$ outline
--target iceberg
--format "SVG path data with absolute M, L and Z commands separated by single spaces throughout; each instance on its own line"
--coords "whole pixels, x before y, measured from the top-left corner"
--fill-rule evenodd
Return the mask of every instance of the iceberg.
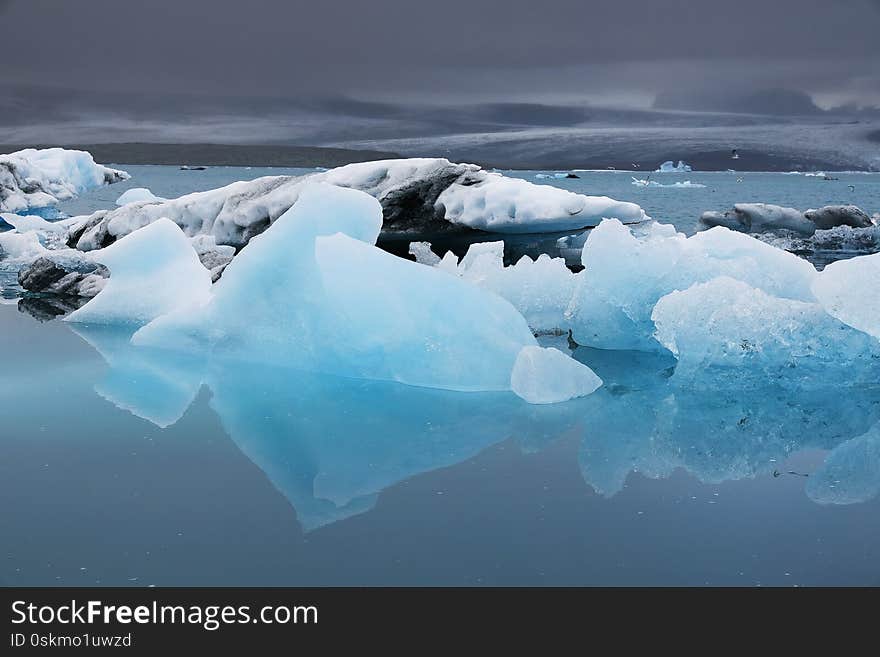
M 101 211 L 80 219 L 68 235 L 68 245 L 85 251 L 98 249 L 162 217 L 168 218 L 181 227 L 188 236 L 203 234 L 213 236 L 218 244 L 241 248 L 254 236 L 262 232 L 294 205 L 305 185 L 321 182 L 366 192 L 382 204 L 384 231 L 408 233 L 477 230 L 506 233 L 547 232 L 573 230 L 598 224 L 604 217 L 615 217 L 628 224 L 646 219 L 644 211 L 636 204 L 616 201 L 605 197 L 586 196 L 485 171 L 475 165 L 451 163 L 444 159 L 412 158 L 353 164 L 301 177 L 273 176 L 235 183 L 219 189 L 195 193 L 161 203 L 132 203 L 111 211 Z
M 0 211 L 21 212 L 33 208 L 51 206 L 74 197 L 83 192 L 102 185 L 115 183 L 129 178 L 127 173 L 96 164 L 90 153 L 59 148 L 27 149 L 0 156 Z
M 826 230 L 841 226 L 847 226 L 851 228 L 867 228 L 873 226 L 872 219 L 856 205 L 830 205 L 817 209 L 809 209 L 804 214 L 805 218 L 814 224 L 817 230 Z
M 816 278 L 812 284 L 812 290 L 817 300 L 829 314 L 842 322 L 874 337 L 880 339 L 880 292 L 877 287 L 877 282 L 880 278 L 880 254 L 872 254 L 834 262 L 828 265 Z
M 10 226 L 18 233 L 38 232 L 49 233 L 61 233 L 66 232 L 67 228 L 63 222 L 50 222 L 39 216 L 27 215 L 21 215 L 9 213 L 1 213 L 0 217 L 4 222 Z
M 670 160 L 662 163 L 656 171 L 659 173 L 681 173 L 692 172 L 692 167 L 681 160 L 679 160 L 677 164 L 674 161 Z
M 77 251 L 68 250 L 59 252 L 47 251 L 44 256 L 39 257 L 18 272 L 18 282 L 22 288 L 29 291 L 73 297 L 94 297 L 102 290 L 110 271 L 101 264 L 95 262 Z
M 0 259 L 9 263 L 25 263 L 36 259 L 50 253 L 41 241 L 38 233 L 34 231 L 29 231 L 22 233 L 15 231 L 0 232 Z
M 557 349 L 534 346 L 523 348 L 518 355 L 511 376 L 511 388 L 520 397 L 532 404 L 548 404 L 557 403 L 589 395 L 602 386 L 602 380 L 588 367 L 566 355 Z
M 412 242 L 409 246 L 408 253 L 413 256 L 418 263 L 428 266 L 437 266 L 442 260 L 438 255 L 433 252 L 430 242 Z
M 713 384 L 725 384 L 728 375 L 736 385 L 741 385 L 744 377 L 754 375 L 795 382 L 801 386 L 815 384 L 826 385 L 829 372 L 838 371 L 839 384 L 876 381 L 880 343 L 866 334 L 845 325 L 826 313 L 820 304 L 775 297 L 742 281 L 723 276 L 681 291 L 674 291 L 660 299 L 653 310 L 652 319 L 656 327 L 655 338 L 679 360 L 673 379 L 686 381 L 703 376 L 707 368 L 716 368 Z
M 695 284 L 721 276 L 728 276 L 745 282 L 771 295 L 793 300 L 815 301 L 810 286 L 817 274 L 815 268 L 803 259 L 743 234 L 719 227 L 687 237 L 669 225 L 653 223 L 634 231 L 615 220 L 606 220 L 590 233 L 582 253 L 582 261 L 586 271 L 579 273 L 575 293 L 567 313 L 574 340 L 580 345 L 608 349 L 657 350 L 660 344 L 654 339 L 654 324 L 650 316 L 660 298 L 676 290 L 685 290 Z
M 214 357 L 285 365 L 297 369 L 358 378 L 395 381 L 411 385 L 463 391 L 511 391 L 511 374 L 521 349 L 537 344 L 524 318 L 504 299 L 445 273 L 383 252 L 374 246 L 382 225 L 382 207 L 366 193 L 316 182 L 302 189 L 297 203 L 264 233 L 254 238 L 228 266 L 205 304 L 183 304 L 140 329 L 132 338 L 134 345 L 209 352 Z
M 113 245 L 93 254 L 92 259 L 108 268 L 111 275 L 101 291 L 85 305 L 66 317 L 66 321 L 90 324 L 144 324 L 160 316 L 181 308 L 196 308 L 208 302 L 211 285 L 211 274 L 201 263 L 189 241 L 175 224 L 166 219 L 161 219 L 135 232 Z
M 806 218 L 803 213 L 797 209 L 762 203 L 737 203 L 733 209 L 723 212 L 708 211 L 703 213 L 700 218 L 700 224 L 704 227 L 722 226 L 740 232 L 761 232 L 777 229 L 783 229 L 806 235 L 810 235 L 816 231 L 816 225 Z
M 427 248 L 437 261 L 432 260 L 424 251 L 425 246 L 409 247 L 420 252 L 421 261 L 449 272 L 470 283 L 491 291 L 507 300 L 525 317 L 534 333 L 559 333 L 569 331 L 566 313 L 575 290 L 576 277 L 567 267 L 563 258 L 551 258 L 544 253 L 534 260 L 525 255 L 513 265 L 505 267 L 503 261 L 504 243 L 499 241 L 472 244 L 460 262 L 449 252 L 442 260 Z
M 817 232 L 842 227 L 848 227 L 854 229 L 865 229 L 873 226 L 871 218 L 858 207 L 851 205 L 832 205 L 802 212 L 798 209 L 763 203 L 737 203 L 733 209 L 723 212 L 707 211 L 700 216 L 700 225 L 704 228 L 719 226 L 742 232 L 759 233 L 782 230 L 805 236 L 811 236 Z
M 167 199 L 156 196 L 148 188 L 131 188 L 123 193 L 116 201 L 116 205 L 121 207 L 133 203 L 153 203 L 166 201 Z
M 487 173 L 483 180 L 475 184 L 454 183 L 441 193 L 437 202 L 445 208 L 445 217 L 452 222 L 488 232 L 505 233 L 560 232 L 597 225 L 604 218 L 615 217 L 629 224 L 647 219 L 640 207 L 633 203 L 616 201 L 607 197 L 589 197 L 551 186 L 533 184 L 521 179 L 508 178 L 496 173 Z

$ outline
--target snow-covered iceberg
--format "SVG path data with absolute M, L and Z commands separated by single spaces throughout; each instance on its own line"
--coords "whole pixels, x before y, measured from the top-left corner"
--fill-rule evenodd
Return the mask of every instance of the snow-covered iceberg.
M 91 324 L 144 324 L 158 317 L 182 308 L 189 309 L 198 308 L 209 300 L 211 284 L 211 274 L 201 263 L 190 242 L 175 224 L 166 219 L 161 219 L 94 254 L 92 259 L 110 269 L 110 278 L 99 293 L 88 303 L 65 318 L 67 321 Z
M 653 223 L 635 231 L 617 221 L 608 220 L 592 231 L 581 254 L 585 271 L 581 273 L 568 314 L 573 335 L 578 344 L 606 349 L 654 350 L 658 348 L 651 313 L 660 298 L 676 290 L 685 290 L 695 284 L 721 276 L 728 276 L 745 282 L 771 295 L 793 300 L 814 301 L 810 285 L 818 273 L 811 264 L 794 255 L 768 245 L 747 235 L 719 227 L 687 237 L 668 225 Z
M 156 318 L 131 338 L 135 345 L 205 353 L 220 358 L 281 364 L 295 368 L 352 377 L 396 381 L 412 385 L 466 391 L 512 390 L 511 375 L 521 350 L 537 344 L 524 318 L 506 300 L 445 273 L 386 253 L 373 246 L 383 223 L 380 203 L 364 193 L 317 182 L 302 189 L 297 203 L 265 233 L 253 239 L 229 265 L 204 304 L 200 297 Z M 539 388 L 559 385 L 568 377 L 576 394 L 585 394 L 584 366 L 574 363 L 554 373 L 555 354 L 535 354 L 532 385 Z M 75 314 L 101 321 L 104 311 L 110 321 L 118 317 L 118 310 L 91 305 L 109 295 L 116 271 L 111 264 L 111 281 L 100 295 Z M 143 273 L 138 282 L 151 289 L 150 276 Z M 119 247 L 138 238 L 136 233 L 120 241 Z M 134 299 L 125 303 L 139 309 L 143 302 Z
M 733 209 L 723 212 L 708 211 L 703 213 L 700 218 L 700 224 L 704 227 L 722 226 L 740 232 L 760 232 L 776 229 L 783 229 L 810 236 L 816 230 L 816 226 L 804 216 L 804 213 L 796 209 L 771 204 L 759 203 L 737 203 Z
M 352 164 L 303 177 L 275 176 L 234 183 L 223 188 L 190 194 L 174 200 L 157 203 L 133 203 L 111 211 L 102 211 L 80 219 L 69 235 L 69 245 L 82 250 L 92 250 L 104 247 L 123 236 L 164 216 L 177 223 L 188 236 L 202 234 L 214 236 L 218 244 L 241 248 L 254 236 L 262 232 L 295 204 L 304 185 L 319 182 L 360 190 L 379 200 L 383 210 L 383 229 L 388 232 L 426 233 L 470 229 L 504 233 L 550 232 L 571 230 L 596 225 L 605 217 L 615 217 L 626 223 L 640 222 L 647 217 L 638 205 L 601 197 L 586 196 L 485 171 L 475 165 L 451 163 L 444 159 L 414 158 Z
M 783 230 L 806 236 L 810 236 L 819 231 L 845 226 L 855 229 L 863 229 L 873 226 L 871 218 L 859 208 L 853 205 L 831 205 L 803 212 L 798 209 L 763 203 L 737 203 L 733 209 L 724 212 L 708 211 L 703 213 L 700 218 L 701 227 L 707 228 L 722 226 L 736 231 L 754 233 Z
M 33 208 L 51 206 L 61 201 L 69 199 L 85 191 L 102 185 L 114 183 L 129 178 L 127 173 L 96 164 L 90 153 L 59 148 L 27 149 L 8 154 L 0 155 L 0 211 L 21 212 Z

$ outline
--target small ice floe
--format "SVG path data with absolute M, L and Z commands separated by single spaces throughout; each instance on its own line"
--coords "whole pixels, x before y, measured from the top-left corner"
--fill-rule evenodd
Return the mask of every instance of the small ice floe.
M 683 173 L 692 172 L 692 167 L 680 159 L 677 164 L 674 161 L 670 160 L 662 163 L 656 171 L 659 173 Z
M 669 188 L 687 188 L 694 189 L 705 188 L 705 185 L 698 183 L 694 183 L 689 180 L 683 181 L 678 181 L 673 183 L 665 184 L 648 178 L 640 179 L 632 176 L 632 184 L 635 186 L 646 187 Z
M 131 203 L 144 203 L 148 202 L 152 203 L 165 201 L 168 200 L 155 195 L 148 188 L 132 188 L 123 193 L 116 201 L 116 205 L 121 207 Z

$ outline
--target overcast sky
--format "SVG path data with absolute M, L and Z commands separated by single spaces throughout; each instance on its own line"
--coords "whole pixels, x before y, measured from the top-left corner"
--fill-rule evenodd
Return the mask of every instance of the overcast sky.
M 321 0 L 0 0 L 4 44 L 0 83 L 33 84 L 115 92 L 136 90 L 151 94 L 188 93 L 222 96 L 342 96 L 439 100 L 534 100 L 649 105 L 658 92 L 783 87 L 807 91 L 824 106 L 850 101 L 880 105 L 880 0 L 436 0 Z

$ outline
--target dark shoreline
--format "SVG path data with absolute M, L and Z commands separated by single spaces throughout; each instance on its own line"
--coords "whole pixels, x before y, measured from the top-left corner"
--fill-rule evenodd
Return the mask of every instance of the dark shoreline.
M 0 153 L 7 153 L 27 148 L 44 148 L 56 146 L 90 152 L 97 162 L 105 164 L 130 165 L 294 167 L 336 167 L 351 163 L 410 157 L 445 157 L 453 161 L 475 163 L 487 169 L 567 171 L 574 169 L 616 170 L 646 172 L 654 171 L 662 161 L 684 159 L 697 172 L 725 171 L 731 169 L 741 172 L 836 171 L 868 171 L 866 167 L 841 165 L 819 159 L 806 157 L 799 158 L 757 151 L 739 150 L 740 157 L 734 161 L 729 150 L 693 151 L 682 150 L 675 155 L 658 150 L 649 157 L 639 156 L 626 157 L 625 147 L 615 156 L 581 157 L 568 153 L 542 157 L 507 156 L 490 153 L 423 153 L 402 155 L 391 151 L 367 150 L 306 146 L 185 143 L 153 143 L 131 142 L 95 144 L 0 145 Z M 880 141 L 880 131 L 869 135 L 870 139 Z
M 45 148 L 54 146 L 90 152 L 96 161 L 104 164 L 155 165 L 303 167 L 335 167 L 356 162 L 401 158 L 394 152 L 301 146 L 264 145 L 183 144 L 142 143 L 28 145 L 0 145 L 0 152 L 7 153 L 27 148 Z

